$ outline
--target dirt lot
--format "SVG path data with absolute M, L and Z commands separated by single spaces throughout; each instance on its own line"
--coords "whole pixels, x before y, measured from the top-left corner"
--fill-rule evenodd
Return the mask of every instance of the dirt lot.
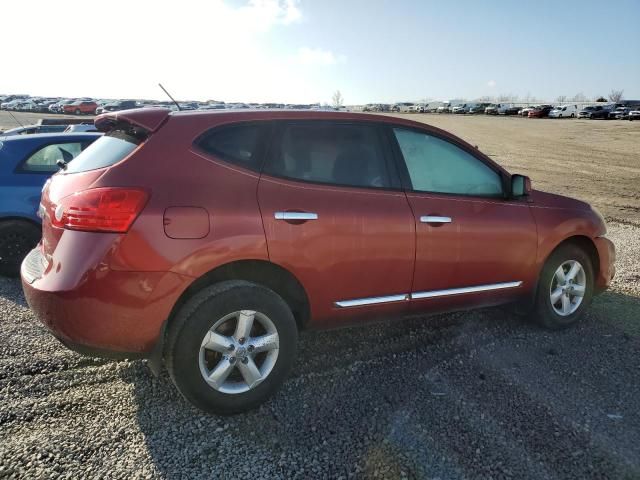
M 639 167 L 640 123 L 414 115 L 456 133 L 493 155 L 511 170 L 531 175 L 536 187 L 592 201 L 610 217 L 609 233 L 618 250 L 617 275 L 611 290 L 596 298 L 581 325 L 563 332 L 546 332 L 501 308 L 419 319 L 397 320 L 364 328 L 302 333 L 296 370 L 273 400 L 249 414 L 223 418 L 201 414 L 182 399 L 165 375 L 156 380 L 141 361 L 112 361 L 84 358 L 65 349 L 46 332 L 25 305 L 19 282 L 0 278 L 0 478 L 287 478 L 562 479 L 640 479 L 640 258 Z

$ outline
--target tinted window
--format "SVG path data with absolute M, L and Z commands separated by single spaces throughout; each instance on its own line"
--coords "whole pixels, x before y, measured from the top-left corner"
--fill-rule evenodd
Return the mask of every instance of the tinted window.
M 374 127 L 360 125 L 332 124 L 321 122 L 302 123 L 286 125 L 283 129 L 280 144 L 274 148 L 268 164 L 265 168 L 265 172 L 278 176 L 301 180 L 350 186 L 379 188 L 390 187 L 390 179 L 377 131 Z
M 393 129 L 397 139 L 406 164 L 413 189 L 418 191 L 483 196 L 502 196 L 501 178 L 497 173 L 472 155 L 459 147 L 447 141 L 419 132 L 402 129 Z
M 79 155 L 83 148 L 82 143 L 78 142 L 68 143 L 52 144 L 41 148 L 30 156 L 27 159 L 22 165 L 21 170 L 31 172 L 56 172 L 59 168 L 57 164 L 58 160 L 62 160 L 68 162 L 72 160 Z
M 260 170 L 259 148 L 265 127 L 264 125 L 250 124 L 243 124 L 216 128 L 206 133 L 196 141 L 196 145 L 207 153 L 242 167 L 258 171 Z
M 133 137 L 119 130 L 117 130 L 99 138 L 87 148 L 70 164 L 64 172 L 67 173 L 74 173 L 81 172 L 103 168 L 113 165 L 128 156 L 139 144 L 140 140 Z

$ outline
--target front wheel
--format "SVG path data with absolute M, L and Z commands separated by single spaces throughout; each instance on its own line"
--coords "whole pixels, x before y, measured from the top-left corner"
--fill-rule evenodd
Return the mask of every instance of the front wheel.
M 538 323 L 547 328 L 556 330 L 569 327 L 577 322 L 590 303 L 593 295 L 594 274 L 591 260 L 584 250 L 575 245 L 564 245 L 553 252 L 545 264 L 539 282 L 534 316 Z
M 231 414 L 249 410 L 262 403 L 277 390 L 286 378 L 294 362 L 297 342 L 297 328 L 292 312 L 284 300 L 272 290 L 253 283 L 242 281 L 226 281 L 207 288 L 197 294 L 182 307 L 169 330 L 165 354 L 165 359 L 170 376 L 180 392 L 185 398 L 200 409 L 217 414 Z

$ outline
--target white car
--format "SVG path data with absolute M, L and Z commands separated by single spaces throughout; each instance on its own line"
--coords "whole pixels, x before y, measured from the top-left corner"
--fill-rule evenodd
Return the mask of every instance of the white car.
M 628 115 L 628 120 L 631 121 L 636 120 L 640 120 L 640 108 L 632 110 L 631 110 Z
M 451 113 L 458 114 L 462 114 L 467 112 L 469 107 L 468 108 L 468 104 L 464 103 L 466 104 L 462 104 L 454 106 L 451 110 Z
M 578 110 L 577 105 L 561 105 L 553 108 L 549 113 L 549 118 L 573 118 L 577 116 Z

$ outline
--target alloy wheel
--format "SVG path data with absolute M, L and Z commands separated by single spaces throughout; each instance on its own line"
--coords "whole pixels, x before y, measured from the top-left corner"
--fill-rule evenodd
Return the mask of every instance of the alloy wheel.
M 562 263 L 555 272 L 552 278 L 550 288 L 550 302 L 556 314 L 565 317 L 574 313 L 580 307 L 586 291 L 586 274 L 582 265 L 577 260 L 569 260 Z
M 201 374 L 207 384 L 217 391 L 227 394 L 237 394 L 246 392 L 254 388 L 267 378 L 273 369 L 277 360 L 279 351 L 279 335 L 273 322 L 264 314 L 251 310 L 241 310 L 227 315 L 215 322 L 205 335 L 201 343 L 199 355 L 199 366 Z

